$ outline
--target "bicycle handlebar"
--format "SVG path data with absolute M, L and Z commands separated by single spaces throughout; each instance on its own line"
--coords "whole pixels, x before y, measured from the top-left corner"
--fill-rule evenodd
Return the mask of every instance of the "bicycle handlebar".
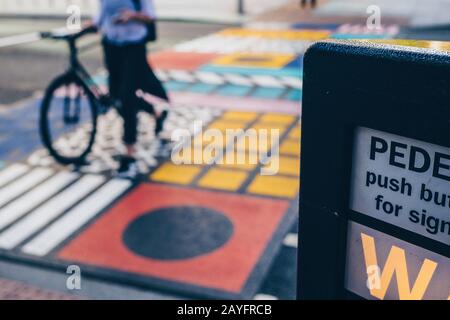
M 78 32 L 71 32 L 70 30 L 63 28 L 64 29 L 59 29 L 48 32 L 41 32 L 40 34 L 42 39 L 64 40 L 71 42 L 69 41 L 75 41 L 85 35 L 90 33 L 94 33 L 97 32 L 97 28 L 95 26 L 91 26 L 91 27 L 86 28 Z

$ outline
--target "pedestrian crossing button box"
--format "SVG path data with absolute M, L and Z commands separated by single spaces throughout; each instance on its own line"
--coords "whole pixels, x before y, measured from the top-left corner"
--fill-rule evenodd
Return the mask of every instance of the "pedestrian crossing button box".
M 299 274 L 298 293 L 300 299 L 332 299 L 419 300 L 423 299 L 446 300 L 450 299 L 450 44 L 441 42 L 422 42 L 389 40 L 389 43 L 361 41 L 326 41 L 315 44 L 305 53 L 302 122 L 302 141 L 299 246 Z

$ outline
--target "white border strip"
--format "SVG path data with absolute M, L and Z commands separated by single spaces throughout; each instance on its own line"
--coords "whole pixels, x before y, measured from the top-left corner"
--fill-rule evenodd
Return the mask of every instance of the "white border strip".
M 284 240 L 283 243 L 285 246 L 293 248 L 297 248 L 298 246 L 298 234 L 292 233 L 291 233 L 287 235 Z
M 22 251 L 30 255 L 43 256 L 47 254 L 57 246 L 99 213 L 128 189 L 133 183 L 128 180 L 112 180 L 105 185 L 76 207 L 54 223 L 39 235 L 23 247 Z
M 36 168 L 22 177 L 6 186 L 0 190 L 0 207 L 8 203 L 8 202 L 21 195 L 25 192 L 33 187 L 53 174 L 53 170 L 44 168 Z
M 12 249 L 57 217 L 95 189 L 105 181 L 105 178 L 97 175 L 86 175 L 67 189 L 53 198 L 45 204 L 34 211 L 8 229 L 0 235 L 0 248 L 7 249 Z
M 21 164 L 13 164 L 13 165 L 6 167 L 1 171 L 0 172 L 0 188 L 6 185 L 29 170 L 28 166 Z
M 23 216 L 41 203 L 46 200 L 73 181 L 79 176 L 75 173 L 61 172 L 24 195 L 9 204 L 0 210 L 0 230 Z

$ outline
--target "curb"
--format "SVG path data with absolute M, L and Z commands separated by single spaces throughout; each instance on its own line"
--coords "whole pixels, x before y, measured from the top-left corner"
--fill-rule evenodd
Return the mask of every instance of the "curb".
M 187 23 L 210 24 L 220 24 L 226 26 L 240 26 L 246 23 L 253 18 L 249 16 L 243 16 L 242 18 L 232 19 L 219 19 L 197 18 L 187 18 L 172 16 L 161 16 L 156 20 L 163 22 L 174 22 Z M 20 20 L 25 19 L 48 20 L 65 20 L 67 17 L 63 15 L 42 15 L 28 14 L 18 15 L 0 14 L 0 19 L 11 19 Z M 87 19 L 92 18 L 89 16 L 82 16 L 83 19 Z

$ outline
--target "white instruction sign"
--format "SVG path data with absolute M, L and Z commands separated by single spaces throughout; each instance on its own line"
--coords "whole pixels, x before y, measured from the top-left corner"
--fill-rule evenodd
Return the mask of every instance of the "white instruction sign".
M 350 201 L 350 209 L 397 226 L 443 243 L 450 246 L 450 148 L 436 145 L 367 128 L 358 127 L 355 134 L 352 175 L 352 187 Z

